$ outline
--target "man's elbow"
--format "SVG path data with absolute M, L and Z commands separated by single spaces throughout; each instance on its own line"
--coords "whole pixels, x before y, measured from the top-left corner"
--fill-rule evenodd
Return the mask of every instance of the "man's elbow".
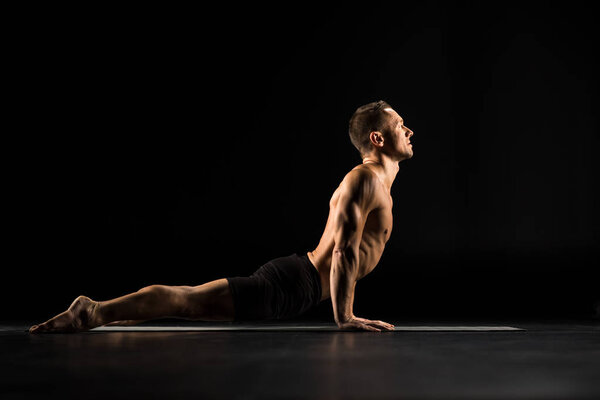
M 345 247 L 334 247 L 333 251 L 333 255 L 336 256 L 342 256 L 347 250 L 347 248 Z
M 344 245 L 346 246 L 335 246 L 333 250 L 333 256 L 338 257 L 342 257 L 353 254 L 354 253 L 354 249 L 350 246 Z
M 332 255 L 333 260 L 340 261 L 344 264 L 354 264 L 354 262 L 358 260 L 358 246 L 335 246 Z

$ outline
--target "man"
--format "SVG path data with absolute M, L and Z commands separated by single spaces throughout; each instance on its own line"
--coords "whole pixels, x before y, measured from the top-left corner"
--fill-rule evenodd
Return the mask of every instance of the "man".
M 169 317 L 208 321 L 243 321 L 267 319 L 287 319 L 300 315 L 331 296 L 335 322 L 340 329 L 354 329 L 371 331 L 394 330 L 393 325 L 382 321 L 356 317 L 352 312 L 356 282 L 372 271 L 379 261 L 392 230 L 392 200 L 390 190 L 399 168 L 399 162 L 412 157 L 413 151 L 409 140 L 414 133 L 405 126 L 402 118 L 383 100 L 359 107 L 350 120 L 349 132 L 351 141 L 360 152 L 363 162 L 348 172 L 330 199 L 330 211 L 324 232 L 316 249 L 301 256 L 295 254 L 270 260 L 249 277 L 234 277 L 215 280 L 199 286 L 174 286 L 152 285 L 130 294 L 107 301 L 96 301 L 80 295 L 67 310 L 44 323 L 30 327 L 30 333 L 83 331 L 104 325 L 129 325 L 151 319 Z

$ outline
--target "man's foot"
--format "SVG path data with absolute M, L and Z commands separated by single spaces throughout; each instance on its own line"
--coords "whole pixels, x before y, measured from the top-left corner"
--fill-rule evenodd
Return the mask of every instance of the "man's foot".
M 94 312 L 98 303 L 85 296 L 78 296 L 66 311 L 41 324 L 32 326 L 29 330 L 30 333 L 44 333 L 67 332 L 78 332 L 88 330 L 97 326 L 95 323 Z

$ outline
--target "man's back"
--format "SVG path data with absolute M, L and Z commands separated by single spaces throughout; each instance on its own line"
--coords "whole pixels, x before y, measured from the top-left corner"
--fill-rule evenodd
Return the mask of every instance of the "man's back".
M 330 297 L 330 272 L 335 241 L 336 226 L 344 223 L 343 219 L 350 214 L 356 214 L 360 220 L 358 226 L 364 227 L 356 234 L 360 236 L 358 279 L 362 278 L 374 269 L 380 259 L 386 244 L 391 234 L 393 222 L 392 209 L 393 202 L 388 190 L 378 176 L 376 166 L 369 164 L 360 164 L 348 172 L 330 199 L 329 206 L 330 210 L 324 231 L 316 249 L 307 253 L 310 260 L 317 269 L 321 278 L 322 292 L 321 301 Z

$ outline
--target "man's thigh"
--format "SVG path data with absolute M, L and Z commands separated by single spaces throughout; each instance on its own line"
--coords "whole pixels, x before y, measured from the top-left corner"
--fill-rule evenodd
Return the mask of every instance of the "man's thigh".
M 202 285 L 191 287 L 189 288 L 187 297 L 189 302 L 190 313 L 193 319 L 212 321 L 234 321 L 235 312 L 233 297 L 227 279 L 223 278 L 208 282 Z

